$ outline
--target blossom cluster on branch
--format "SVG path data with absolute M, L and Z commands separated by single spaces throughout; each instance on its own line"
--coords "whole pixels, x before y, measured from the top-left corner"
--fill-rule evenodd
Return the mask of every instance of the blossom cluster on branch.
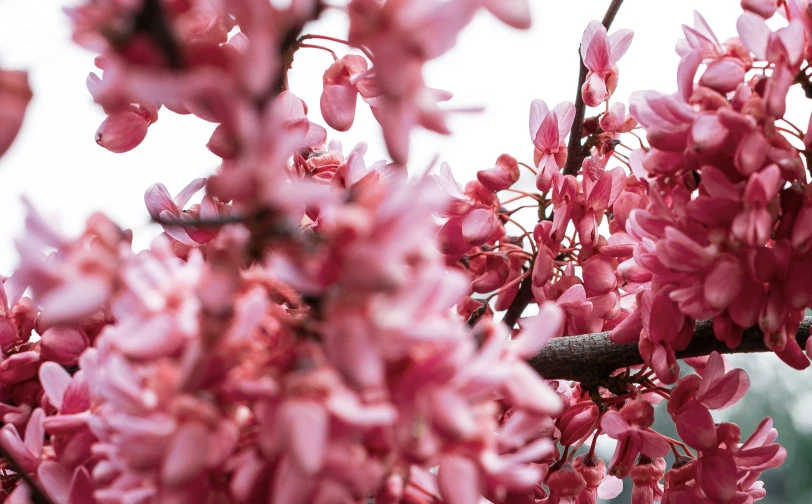
M 739 402 L 750 386 L 748 375 L 717 352 L 684 360 L 695 372 L 681 371 L 676 355 L 690 346 L 697 320 L 711 320 L 714 337 L 735 350 L 747 328 L 758 326 L 766 346 L 794 369 L 809 367 L 812 339 L 802 348 L 794 336 L 812 299 L 812 201 L 807 172 L 812 136 L 785 119 L 787 95 L 795 85 L 811 95 L 812 18 L 809 0 L 742 0 L 737 36 L 721 42 L 698 12 L 677 46 L 676 92 L 640 91 L 625 104 L 613 99 L 622 58 L 633 42 L 631 29 L 609 30 L 621 0 L 613 0 L 605 19 L 587 24 L 580 47 L 582 74 L 575 103 L 531 102 L 529 114 L 531 165 L 504 153 L 462 187 L 445 162 L 426 176 L 408 178 L 409 136 L 416 126 L 447 135 L 450 93 L 427 86 L 422 67 L 450 50 L 473 16 L 483 9 L 517 30 L 530 27 L 528 0 L 351 0 L 344 8 L 313 0 L 93 0 L 67 10 L 76 43 L 99 54 L 87 90 L 108 115 L 95 134 L 96 144 L 117 154 L 135 149 L 164 110 L 218 124 L 206 147 L 222 160 L 218 170 L 173 194 L 160 182 L 145 190 L 146 213 L 165 230 L 146 250 L 133 251 L 131 234 L 100 213 L 90 217 L 81 236 L 66 236 L 27 202 L 26 234 L 18 240 L 20 267 L 0 284 L 0 450 L 5 462 L 0 475 L 6 503 L 88 504 L 423 503 L 587 504 L 617 496 L 630 479 L 633 504 L 750 503 L 765 497 L 759 474 L 782 464 L 787 456 L 768 417 L 750 434 L 710 414 Z M 360 101 L 379 122 L 391 161 L 369 162 L 363 142 L 348 152 L 308 115 L 308 105 L 289 88 L 287 74 L 298 51 L 323 50 L 334 60 L 324 71 L 320 110 L 327 128 L 350 130 Z M 581 382 L 550 380 L 527 363 L 554 338 L 574 338 L 607 330 L 614 344 L 637 343 L 644 365 L 605 364 L 606 374 Z M 13 142 L 32 96 L 24 71 L 0 70 L 0 156 Z M 347 34 L 310 34 L 308 25 L 328 9 L 342 9 L 350 20 Z M 656 405 L 663 402 L 680 440 L 652 430 Z M 600 435 L 618 441 L 612 459 L 604 462 L 594 451 Z M 522 176 L 535 179 L 536 192 L 516 188 Z

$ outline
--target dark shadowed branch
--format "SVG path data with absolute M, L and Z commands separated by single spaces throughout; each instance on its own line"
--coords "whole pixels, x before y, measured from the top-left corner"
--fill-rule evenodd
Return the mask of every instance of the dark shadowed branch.
M 528 362 L 546 379 L 563 379 L 576 381 L 591 385 L 598 385 L 615 370 L 643 363 L 637 344 L 614 344 L 609 338 L 608 332 L 586 335 L 555 338 L 536 356 Z M 696 325 L 693 338 L 686 349 L 676 354 L 678 359 L 708 355 L 714 351 L 721 353 L 750 353 L 770 351 L 764 343 L 764 336 L 761 330 L 756 327 L 745 330 L 740 345 L 732 350 L 714 336 L 711 321 L 698 321 Z M 811 331 L 812 317 L 805 317 L 796 334 L 796 340 L 803 349 Z

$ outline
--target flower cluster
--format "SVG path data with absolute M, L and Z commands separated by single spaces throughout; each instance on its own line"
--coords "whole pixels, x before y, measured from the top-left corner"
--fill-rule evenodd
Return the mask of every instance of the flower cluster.
M 94 0 L 68 10 L 75 42 L 99 54 L 87 88 L 108 116 L 95 135 L 97 144 L 119 154 L 138 147 L 162 108 L 218 124 L 206 147 L 222 160 L 216 173 L 192 181 L 175 196 L 160 182 L 145 191 L 146 214 L 165 230 L 146 250 L 133 251 L 131 234 L 100 214 L 92 215 L 80 236 L 66 236 L 27 203 L 26 234 L 17 241 L 21 266 L 0 284 L 0 453 L 7 462 L 0 474 L 5 501 L 77 504 L 378 502 L 383 503 L 502 503 L 586 504 L 618 496 L 627 477 L 632 482 L 632 503 L 745 503 L 765 497 L 759 474 L 782 464 L 787 456 L 768 417 L 744 443 L 738 425 L 714 422 L 711 412 L 729 407 L 746 395 L 750 378 L 715 352 L 685 360 L 696 372 L 681 375 L 678 360 L 695 342 L 696 321 L 710 318 L 714 337 L 735 351 L 751 327 L 763 334 L 763 346 L 795 368 L 808 367 L 812 343 L 800 344 L 795 336 L 812 295 L 812 200 L 806 171 L 812 136 L 784 119 L 788 91 L 797 84 L 811 96 L 812 21 L 807 0 L 743 1 L 737 36 L 721 43 L 700 14 L 678 42 L 677 92 L 638 91 L 627 104 L 614 101 L 621 58 L 632 45 L 632 30 L 608 31 L 610 20 L 589 22 L 581 41 L 582 75 L 577 103 L 532 101 L 529 116 L 532 163 L 505 152 L 461 186 L 445 162 L 422 177 L 408 178 L 409 133 L 416 126 L 447 135 L 450 93 L 427 86 L 423 65 L 447 52 L 477 12 L 485 10 L 515 29 L 530 27 L 528 0 L 351 0 L 345 8 L 350 27 L 346 39 L 306 32 L 329 6 L 320 1 Z M 323 72 L 319 107 L 329 129 L 350 130 L 360 99 L 380 124 L 391 161 L 368 162 L 364 142 L 346 153 L 288 86 L 287 73 L 298 50 L 328 51 L 334 62 Z M 605 330 L 615 344 L 637 344 L 640 361 L 602 363 L 601 369 L 554 376 L 528 362 L 550 345 L 556 352 Z M 0 71 L 0 156 L 16 137 L 32 94 L 24 72 Z M 663 402 L 680 440 L 654 431 L 655 406 Z M 600 435 L 617 441 L 608 463 L 595 453 Z M 518 189 L 522 176 L 535 178 L 535 192 Z M 780 4 L 786 22 L 766 24 Z

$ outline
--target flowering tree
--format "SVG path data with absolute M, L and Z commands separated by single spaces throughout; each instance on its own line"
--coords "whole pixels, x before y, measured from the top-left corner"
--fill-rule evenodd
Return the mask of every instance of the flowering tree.
M 82 236 L 64 236 L 28 205 L 27 231 L 17 244 L 22 264 L 0 287 L 0 449 L 7 465 L 0 475 L 7 502 L 88 504 L 197 503 L 479 503 L 591 503 L 616 496 L 628 476 L 634 503 L 752 503 L 766 495 L 758 476 L 787 458 L 768 417 L 745 439 L 735 423 L 715 423 L 710 412 L 736 404 L 750 387 L 747 373 L 729 366 L 722 353 L 771 351 L 793 368 L 807 368 L 812 350 L 804 309 L 812 303 L 812 193 L 808 184 L 812 135 L 784 119 L 787 93 L 796 85 L 811 97 L 812 9 L 808 0 L 743 0 L 737 35 L 722 44 L 699 13 L 678 42 L 677 92 L 640 91 L 626 105 L 612 99 L 632 30 L 608 31 L 622 0 L 612 0 L 605 17 L 586 26 L 580 48 L 581 67 L 575 103 L 529 104 L 531 165 L 504 154 L 462 188 L 444 163 L 423 177 L 408 178 L 409 131 L 418 126 L 446 135 L 449 93 L 426 86 L 422 65 L 448 51 L 479 9 L 520 30 L 530 26 L 527 0 L 352 0 L 347 7 L 349 34 L 311 34 L 307 25 L 332 6 L 317 0 L 294 0 L 283 6 L 264 0 L 93 0 L 69 10 L 75 42 L 99 53 L 87 89 L 108 115 L 94 136 L 99 146 L 119 154 L 138 147 L 162 108 L 219 124 L 206 147 L 223 160 L 216 174 L 192 181 L 175 196 L 160 183 L 145 189 L 146 212 L 165 229 L 146 251 L 133 252 L 130 234 L 99 213 L 90 217 Z M 345 153 L 288 86 L 286 75 L 298 50 L 325 50 L 335 60 L 323 73 L 322 117 L 332 131 L 351 129 L 359 97 L 380 123 L 391 161 L 366 162 L 364 143 Z M 25 72 L 0 70 L 0 156 L 19 130 L 32 95 Z M 681 439 L 671 439 L 651 429 L 656 405 L 663 401 Z M 600 435 L 618 440 L 609 463 L 594 454 Z M 535 177 L 536 193 L 514 189 L 520 177 Z M 681 375 L 679 358 L 694 370 Z

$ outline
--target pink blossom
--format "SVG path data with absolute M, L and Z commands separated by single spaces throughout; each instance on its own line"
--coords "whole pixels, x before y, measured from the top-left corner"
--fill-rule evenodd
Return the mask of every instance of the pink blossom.
M 28 105 L 33 95 L 28 83 L 27 73 L 16 71 L 0 70 L 0 100 L 4 104 L 0 109 L 0 157 L 6 152 L 18 134 Z
M 617 63 L 629 48 L 633 37 L 633 31 L 626 29 L 619 30 L 609 36 L 605 27 L 598 21 L 591 21 L 584 32 L 580 48 L 580 52 L 583 63 L 590 70 L 581 91 L 584 101 L 588 106 L 595 107 L 607 100 L 614 91 L 617 85 L 618 74 Z
M 632 463 L 639 453 L 652 458 L 665 456 L 669 449 L 668 444 L 660 435 L 648 429 L 653 422 L 653 408 L 649 403 L 638 400 L 630 402 L 619 411 L 613 410 L 606 412 L 602 418 L 601 425 L 604 431 L 611 437 L 619 441 L 609 468 L 609 474 L 619 477 L 627 475 L 632 469 Z
M 551 111 L 543 100 L 534 100 L 531 104 L 529 125 L 531 138 L 536 149 L 536 165 L 540 170 L 535 184 L 539 190 L 545 192 L 549 190 L 552 184 L 553 176 L 565 164 L 567 157 L 566 145 L 565 141 L 574 119 L 575 109 L 571 103 L 567 102 L 558 103 Z

